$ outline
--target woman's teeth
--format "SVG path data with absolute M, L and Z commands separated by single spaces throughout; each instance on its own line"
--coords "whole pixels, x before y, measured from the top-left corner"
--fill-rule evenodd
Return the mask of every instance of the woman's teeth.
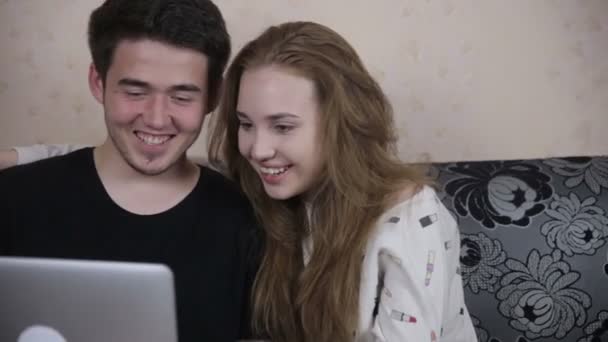
M 260 167 L 261 172 L 265 174 L 278 175 L 283 173 L 289 169 L 289 167 L 276 168 L 272 168 Z

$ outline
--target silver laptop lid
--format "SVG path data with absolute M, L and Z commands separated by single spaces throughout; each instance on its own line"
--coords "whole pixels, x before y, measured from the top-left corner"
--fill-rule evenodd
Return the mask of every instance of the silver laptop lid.
M 97 342 L 117 341 L 140 342 L 177 342 L 173 275 L 169 268 L 163 265 L 153 264 L 49 259 L 0 257 L 0 341 L 14 342 L 27 342 L 48 341 L 53 338 L 57 341 L 77 342 L 82 341 Z

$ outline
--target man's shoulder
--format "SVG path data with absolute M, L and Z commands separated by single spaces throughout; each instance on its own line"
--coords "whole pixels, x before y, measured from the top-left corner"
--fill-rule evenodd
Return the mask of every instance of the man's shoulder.
M 248 221 L 253 221 L 253 210 L 249 201 L 237 183 L 218 172 L 209 168 L 201 166 L 201 179 L 198 186 L 199 196 L 202 200 L 203 205 L 215 208 L 218 215 L 225 215 L 230 214 L 231 218 L 236 219 L 245 219 Z
M 201 190 L 210 196 L 217 195 L 222 195 L 219 197 L 229 200 L 247 201 L 241 189 L 235 182 L 217 171 L 201 165 Z
M 21 186 L 25 184 L 37 184 L 57 182 L 59 180 L 69 176 L 87 163 L 87 159 L 91 153 L 90 149 L 83 149 L 64 155 L 49 158 L 26 164 L 16 166 L 0 171 L 0 187 Z

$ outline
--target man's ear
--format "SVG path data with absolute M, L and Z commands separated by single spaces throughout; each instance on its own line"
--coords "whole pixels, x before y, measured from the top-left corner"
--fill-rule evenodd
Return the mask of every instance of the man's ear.
M 104 94 L 104 86 L 103 81 L 101 74 L 97 70 L 94 64 L 90 63 L 89 72 L 88 78 L 90 91 L 94 97 L 99 103 L 103 104 Z
M 220 80 L 218 88 L 213 97 L 209 96 L 208 101 L 208 105 L 206 110 L 206 114 L 208 114 L 212 112 L 216 109 L 219 104 L 224 92 L 225 86 L 225 80 L 222 76 L 222 79 Z

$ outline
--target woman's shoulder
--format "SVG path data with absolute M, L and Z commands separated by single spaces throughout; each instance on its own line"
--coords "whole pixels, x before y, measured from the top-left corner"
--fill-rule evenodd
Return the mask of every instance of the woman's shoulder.
M 387 208 L 386 212 L 389 212 L 407 207 L 417 206 L 425 202 L 437 202 L 437 195 L 435 189 L 426 184 L 413 183 L 409 183 L 402 186 L 390 196 L 387 202 Z
M 431 185 L 422 184 L 405 187 L 395 194 L 387 210 L 384 211 L 378 223 L 384 227 L 380 230 L 397 231 L 403 232 L 408 230 L 412 233 L 416 231 L 424 232 L 429 230 L 430 226 L 439 225 L 455 226 L 455 222 L 452 215 L 443 204 L 439 198 L 436 191 Z

